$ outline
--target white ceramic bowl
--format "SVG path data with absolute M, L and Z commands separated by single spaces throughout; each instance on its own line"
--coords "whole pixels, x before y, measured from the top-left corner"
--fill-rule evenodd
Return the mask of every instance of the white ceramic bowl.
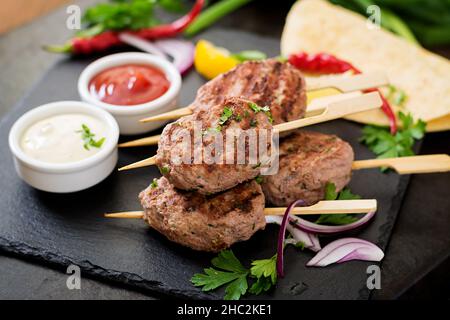
M 40 190 L 57 193 L 65 193 L 74 192 L 89 188 L 105 179 L 112 171 L 116 167 L 118 156 L 117 146 L 119 135 L 119 128 L 114 118 L 107 112 L 98 107 L 92 106 L 86 103 L 75 101 L 60 101 L 62 102 L 49 103 L 33 109 L 19 118 L 12 127 L 9 134 L 9 144 L 14 160 L 15 167 L 18 174 L 26 183 Z M 35 123 L 46 118 L 67 113 L 81 113 L 89 115 L 96 118 L 104 124 L 108 130 L 106 136 L 105 142 L 102 146 L 100 151 L 88 158 L 78 161 L 70 163 L 50 163 L 37 160 L 27 155 L 22 149 L 20 145 L 21 139 L 26 129 Z
M 168 61 L 156 56 L 147 53 L 127 52 L 107 56 L 97 60 L 90 64 L 81 74 L 78 81 L 78 88 L 79 94 L 82 100 L 99 107 L 111 113 L 118 122 L 121 134 L 128 135 L 139 134 L 154 130 L 164 125 L 166 122 L 160 122 L 140 123 L 139 120 L 143 118 L 153 116 L 173 110 L 177 107 L 178 99 L 181 86 L 181 77 L 177 69 Z M 114 105 L 100 101 L 89 92 L 89 84 L 92 78 L 106 69 L 127 64 L 133 64 L 150 65 L 159 69 L 165 74 L 170 84 L 168 91 L 158 98 L 147 103 L 130 106 L 124 106 Z

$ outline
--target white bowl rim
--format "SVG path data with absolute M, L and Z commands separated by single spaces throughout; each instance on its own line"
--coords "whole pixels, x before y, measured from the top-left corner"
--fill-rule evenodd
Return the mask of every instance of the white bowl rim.
M 83 70 L 78 80 L 78 89 L 80 97 L 87 102 L 101 107 L 115 115 L 133 115 L 144 114 L 150 112 L 155 112 L 163 108 L 175 98 L 179 94 L 181 87 L 181 76 L 179 72 L 172 63 L 160 57 L 148 53 L 136 52 L 125 52 L 106 56 L 94 61 Z M 123 106 L 119 105 L 114 105 L 100 101 L 89 92 L 89 83 L 93 77 L 102 71 L 112 67 L 128 64 L 134 64 L 139 63 L 154 66 L 164 72 L 170 83 L 169 89 L 161 96 L 154 100 L 141 104 Z
M 9 147 L 14 156 L 28 166 L 39 171 L 53 173 L 66 173 L 80 171 L 86 168 L 94 166 L 103 161 L 114 151 L 117 146 L 119 135 L 119 127 L 113 116 L 101 108 L 79 101 L 58 101 L 39 106 L 25 113 L 17 120 L 11 128 L 9 134 Z M 109 135 L 102 146 L 100 151 L 89 157 L 78 161 L 67 163 L 51 163 L 34 159 L 25 153 L 20 146 L 20 140 L 25 130 L 31 125 L 50 116 L 55 115 L 72 114 L 76 113 L 87 114 L 95 117 L 107 126 Z M 70 111 L 63 107 L 72 107 L 77 110 L 70 109 Z M 47 115 L 49 111 L 51 115 Z

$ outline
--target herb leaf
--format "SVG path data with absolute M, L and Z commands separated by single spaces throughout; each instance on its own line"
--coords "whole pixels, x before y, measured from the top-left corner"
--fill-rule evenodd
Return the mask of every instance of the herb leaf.
M 106 30 L 136 30 L 151 27 L 156 25 L 160 22 L 154 15 L 154 9 L 158 6 L 168 11 L 181 12 L 186 10 L 182 0 L 114 0 L 97 4 L 87 9 L 84 14 L 82 20 L 86 28 L 78 33 L 78 36 L 94 36 Z
M 251 270 L 250 268 L 251 275 L 257 278 L 265 277 L 271 279 L 272 284 L 276 284 L 277 278 L 276 265 L 277 255 L 275 254 L 274 256 L 269 259 L 255 260 L 251 263 L 252 265 Z
M 366 126 L 362 129 L 363 135 L 360 140 L 363 143 L 368 146 L 369 149 L 377 155 L 377 158 L 385 158 L 409 156 L 414 155 L 413 149 L 414 141 L 423 138 L 426 128 L 426 123 L 420 119 L 414 123 L 414 120 L 411 114 L 407 115 L 399 111 L 398 117 L 402 123 L 402 129 L 398 130 L 395 135 L 390 135 L 388 128 L 371 125 Z M 382 172 L 386 170 L 386 168 L 382 168 Z
M 220 287 L 226 285 L 224 300 L 237 300 L 248 292 L 257 295 L 269 290 L 277 282 L 276 263 L 276 255 L 269 259 L 257 260 L 253 261 L 250 270 L 244 267 L 231 250 L 222 250 L 211 262 L 215 268 L 205 268 L 203 274 L 196 274 L 190 279 L 194 286 L 202 287 L 202 291 L 209 291 Z M 248 282 L 249 278 L 257 279 L 248 290 Z
M 352 193 L 349 188 L 345 188 L 340 192 L 336 194 L 336 187 L 334 183 L 328 182 L 325 188 L 325 200 L 350 200 L 361 199 L 361 196 Z M 349 224 L 354 222 L 359 219 L 353 214 L 334 214 L 332 215 L 321 215 L 315 222 L 319 224 L 342 225 Z
M 156 178 L 154 178 L 151 183 L 150 185 L 152 189 L 156 188 L 158 187 L 158 183 Z
M 249 273 L 249 270 L 245 268 L 235 256 L 231 250 L 223 250 L 211 261 L 214 266 L 225 271 L 218 270 L 213 268 L 204 269 L 205 274 L 196 274 L 191 278 L 191 282 L 196 286 L 201 286 L 203 291 L 207 291 L 215 289 L 223 285 L 228 284 L 225 290 L 226 294 L 224 299 L 229 300 L 236 300 L 246 293 L 248 288 L 247 277 Z
M 222 126 L 233 116 L 233 110 L 226 106 L 225 106 L 221 115 L 219 119 L 219 125 Z
M 84 143 L 83 147 L 87 150 L 90 150 L 89 146 L 90 147 L 101 148 L 101 147 L 106 139 L 105 137 L 102 138 L 98 140 L 94 140 L 95 134 L 92 133 L 87 125 L 83 124 L 82 125 L 82 129 L 75 132 L 83 134 L 81 136 Z

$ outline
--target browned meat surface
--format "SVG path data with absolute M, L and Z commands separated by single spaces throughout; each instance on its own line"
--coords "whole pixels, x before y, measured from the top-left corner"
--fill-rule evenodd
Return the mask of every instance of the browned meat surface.
M 210 108 L 208 113 L 202 115 L 196 114 L 181 118 L 177 121 L 166 126 L 160 138 L 156 162 L 162 174 L 177 188 L 207 194 L 215 193 L 232 188 L 241 183 L 255 178 L 260 172 L 263 165 L 269 163 L 271 144 L 272 125 L 266 112 L 261 111 L 255 112 L 251 106 L 255 106 L 252 102 L 239 98 L 228 98 L 220 105 Z M 264 131 L 267 135 L 267 143 L 262 144 L 265 148 L 266 157 L 253 157 L 254 153 L 258 154 L 259 143 L 265 141 L 259 134 Z M 216 153 L 213 147 L 218 140 L 223 145 Z M 231 114 L 224 123 L 221 122 L 226 109 Z M 254 132 L 256 140 L 251 140 L 243 137 Z M 227 137 L 227 133 L 237 133 L 233 138 Z M 257 143 L 250 145 L 249 141 L 255 141 Z M 237 149 L 243 155 L 238 157 Z M 235 145 L 232 149 L 229 140 Z M 238 148 L 239 143 L 242 147 Z
M 283 140 L 280 144 L 279 172 L 275 175 L 264 177 L 264 181 L 262 185 L 267 201 L 277 206 L 286 206 L 298 199 L 303 199 L 309 205 L 313 204 L 324 199 L 326 182 L 333 182 L 336 186 L 336 190 L 340 191 L 347 185 L 351 177 L 351 170 L 354 154 L 350 145 L 336 136 L 306 131 L 298 131 Z
M 157 182 L 157 186 L 150 186 L 140 193 L 139 197 L 145 213 L 144 218 L 151 227 L 164 235 L 170 240 L 193 249 L 203 251 L 216 252 L 229 247 L 236 242 L 248 240 L 256 231 L 265 228 L 264 204 L 264 197 L 260 185 L 253 181 L 242 184 L 225 192 L 211 196 L 206 196 L 193 192 L 181 191 L 173 187 L 166 178 L 162 177 Z
M 270 106 L 275 125 L 281 123 L 298 119 L 304 116 L 306 108 L 306 98 L 305 81 L 302 73 L 290 64 L 281 62 L 275 59 L 269 59 L 260 61 L 250 61 L 240 64 L 230 71 L 219 76 L 208 82 L 199 89 L 196 98 L 191 107 L 196 112 L 204 112 L 213 106 L 222 104 L 227 97 L 243 97 L 256 103 L 261 106 Z

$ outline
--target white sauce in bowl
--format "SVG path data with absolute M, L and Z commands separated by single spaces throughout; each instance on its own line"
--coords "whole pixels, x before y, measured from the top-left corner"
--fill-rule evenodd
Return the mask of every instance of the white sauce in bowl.
M 25 154 L 37 160 L 50 163 L 69 163 L 79 161 L 90 157 L 99 152 L 102 147 L 95 147 L 94 144 L 103 138 L 108 139 L 107 134 L 107 129 L 104 123 L 96 118 L 86 114 L 64 114 L 50 117 L 37 122 L 30 126 L 24 133 L 21 139 L 20 145 Z M 90 133 L 94 135 L 91 140 L 87 139 L 83 139 L 83 125 L 90 130 Z

